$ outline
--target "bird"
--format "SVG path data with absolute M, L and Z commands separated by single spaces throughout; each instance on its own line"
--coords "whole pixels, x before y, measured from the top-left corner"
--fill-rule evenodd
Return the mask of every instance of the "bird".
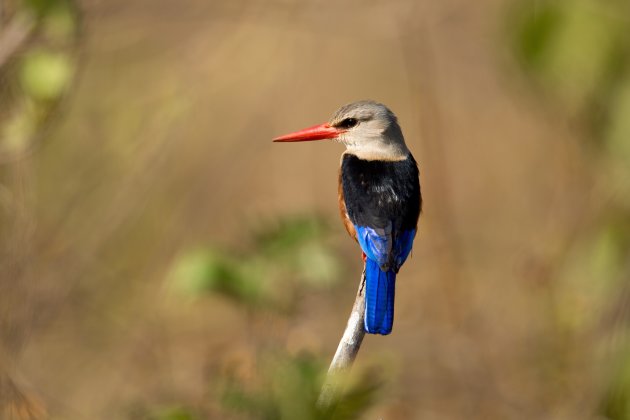
M 275 138 L 273 142 L 293 142 L 323 140 L 334 140 L 344 145 L 346 149 L 341 158 L 338 190 L 340 214 L 346 230 L 361 248 L 365 272 L 365 300 L 364 329 L 367 333 L 386 335 L 392 332 L 394 313 L 395 286 L 397 274 L 411 252 L 418 225 L 422 204 L 418 164 L 406 144 L 397 117 L 386 105 L 370 100 L 363 100 L 344 105 L 335 112 L 328 122 L 310 127 Z

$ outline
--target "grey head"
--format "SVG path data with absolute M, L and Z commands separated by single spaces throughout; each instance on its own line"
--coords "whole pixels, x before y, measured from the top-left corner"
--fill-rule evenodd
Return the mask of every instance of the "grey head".
M 341 134 L 337 135 L 336 140 L 345 145 L 348 153 L 353 154 L 362 159 L 371 160 L 405 160 L 409 153 L 402 132 L 394 113 L 383 104 L 368 100 L 364 100 L 344 105 L 334 113 L 328 124 L 340 130 Z

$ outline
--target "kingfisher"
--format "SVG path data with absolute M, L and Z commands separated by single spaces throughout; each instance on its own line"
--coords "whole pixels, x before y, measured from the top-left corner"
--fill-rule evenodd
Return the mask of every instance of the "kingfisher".
M 418 165 L 405 143 L 401 128 L 394 113 L 383 104 L 372 101 L 357 101 L 343 106 L 335 112 L 328 122 L 275 138 L 273 142 L 292 142 L 322 140 L 329 139 L 344 144 L 346 149 L 341 158 L 338 189 L 340 214 L 345 228 L 351 237 L 356 240 L 361 248 L 365 267 L 365 306 L 364 328 L 367 333 L 387 335 L 392 331 L 394 312 L 395 284 L 398 271 L 411 253 L 422 205 Z

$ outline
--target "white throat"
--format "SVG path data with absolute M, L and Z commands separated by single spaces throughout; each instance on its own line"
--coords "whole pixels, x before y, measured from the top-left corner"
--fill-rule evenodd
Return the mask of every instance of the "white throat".
M 389 141 L 379 136 L 379 138 L 370 137 L 369 141 L 363 140 L 355 143 L 342 141 L 346 146 L 346 152 L 354 155 L 361 159 L 366 160 L 395 161 L 405 160 L 409 153 L 409 151 L 404 143 Z

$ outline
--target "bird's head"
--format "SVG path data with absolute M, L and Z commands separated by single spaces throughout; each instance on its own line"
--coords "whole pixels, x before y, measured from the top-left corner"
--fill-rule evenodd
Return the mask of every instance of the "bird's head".
M 273 142 L 289 142 L 322 140 L 326 139 L 335 140 L 345 145 L 348 152 L 367 160 L 401 160 L 406 158 L 409 153 L 395 115 L 385 105 L 371 101 L 360 101 L 345 105 L 335 112 L 330 120 L 326 123 L 311 127 L 279 137 L 275 138 Z

